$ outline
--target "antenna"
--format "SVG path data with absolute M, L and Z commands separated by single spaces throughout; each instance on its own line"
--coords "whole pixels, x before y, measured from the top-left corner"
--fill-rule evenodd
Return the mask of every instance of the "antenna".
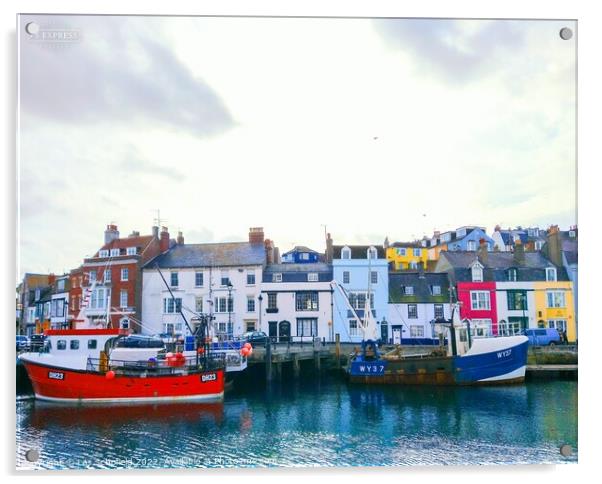
M 167 220 L 165 219 L 161 219 L 160 213 L 160 209 L 156 209 L 156 211 L 157 217 L 153 219 L 156 225 L 156 226 L 161 227 L 166 223 L 167 223 Z

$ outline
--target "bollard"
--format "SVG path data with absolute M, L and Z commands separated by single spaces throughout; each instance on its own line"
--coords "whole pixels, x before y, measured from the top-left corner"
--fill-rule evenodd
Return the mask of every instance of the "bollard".
M 335 336 L 335 349 L 336 365 L 339 370 L 341 368 L 340 359 L 340 335 L 338 332 Z

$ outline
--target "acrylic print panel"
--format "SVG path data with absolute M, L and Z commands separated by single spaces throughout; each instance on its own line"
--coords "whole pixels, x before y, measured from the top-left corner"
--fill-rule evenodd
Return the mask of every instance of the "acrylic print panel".
M 23 14 L 18 17 L 19 104 L 18 119 L 19 233 L 16 466 L 21 469 L 373 466 L 570 463 L 577 462 L 577 390 L 576 59 L 576 21 L 534 20 L 96 16 Z

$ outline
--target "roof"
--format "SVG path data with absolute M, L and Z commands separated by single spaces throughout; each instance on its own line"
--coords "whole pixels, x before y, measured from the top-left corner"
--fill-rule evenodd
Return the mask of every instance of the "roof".
M 227 243 L 187 244 L 179 244 L 148 262 L 144 267 L 153 267 L 158 264 L 160 268 L 217 267 L 260 265 L 265 263 L 266 257 L 265 248 L 263 243 L 252 244 L 248 242 L 229 242 Z
M 374 247 L 377 251 L 377 258 L 384 259 L 386 258 L 385 251 L 381 244 L 376 244 L 372 245 L 333 245 L 333 259 L 341 259 L 341 251 L 344 247 L 348 247 L 351 251 L 351 259 L 367 259 L 367 251 L 370 247 Z
M 420 242 L 395 242 L 394 243 L 390 245 L 390 247 L 401 248 L 406 248 L 404 247 L 411 248 L 423 248 Z
M 121 249 L 125 249 L 129 247 L 146 247 L 153 239 L 153 235 L 148 235 L 146 236 L 135 236 L 116 239 L 102 246 L 100 250 Z
M 569 280 L 563 267 L 557 267 L 539 251 L 535 252 L 524 252 L 524 262 L 518 265 L 515 259 L 515 253 L 503 252 L 488 252 L 486 261 L 478 257 L 478 253 L 470 251 L 447 252 L 442 251 L 439 258 L 446 260 L 454 271 L 454 278 L 461 281 L 471 281 L 472 277 L 470 266 L 477 260 L 484 268 L 483 275 L 484 281 L 507 281 L 507 269 L 517 269 L 517 281 L 546 280 L 545 269 L 554 266 L 557 270 L 557 279 L 560 281 Z
M 422 277 L 419 272 L 389 272 L 389 303 L 411 303 L 415 302 L 440 303 L 444 303 L 449 302 L 449 281 L 447 273 L 422 273 Z M 412 286 L 414 295 L 405 295 L 403 288 L 407 286 Z M 440 295 L 433 295 L 432 290 L 432 286 L 440 286 Z
M 301 252 L 318 253 L 318 252 L 312 249 L 308 248 L 304 246 L 295 246 L 294 248 L 287 252 L 282 255 L 286 255 L 293 252 Z
M 329 264 L 323 263 L 306 263 L 300 264 L 288 263 L 283 264 L 270 264 L 265 267 L 264 273 L 275 273 L 298 272 L 308 273 L 323 272 L 332 272 L 332 268 Z

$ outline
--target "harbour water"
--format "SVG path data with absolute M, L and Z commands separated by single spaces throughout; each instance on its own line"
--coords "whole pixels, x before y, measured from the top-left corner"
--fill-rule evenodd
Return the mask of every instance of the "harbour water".
M 269 386 L 243 382 L 227 394 L 223 403 L 205 404 L 171 404 L 136 406 L 76 406 L 49 404 L 27 399 L 17 401 L 17 469 L 244 467 L 301 466 L 372 466 L 561 463 L 577 462 L 577 381 L 531 382 L 517 386 L 449 388 L 423 387 L 370 387 L 351 385 L 334 376 L 316 375 L 308 380 L 273 383 Z M 30 463 L 24 456 L 29 448 L 39 451 L 39 460 Z M 574 451 L 568 458 L 560 455 L 559 446 L 569 444 Z

